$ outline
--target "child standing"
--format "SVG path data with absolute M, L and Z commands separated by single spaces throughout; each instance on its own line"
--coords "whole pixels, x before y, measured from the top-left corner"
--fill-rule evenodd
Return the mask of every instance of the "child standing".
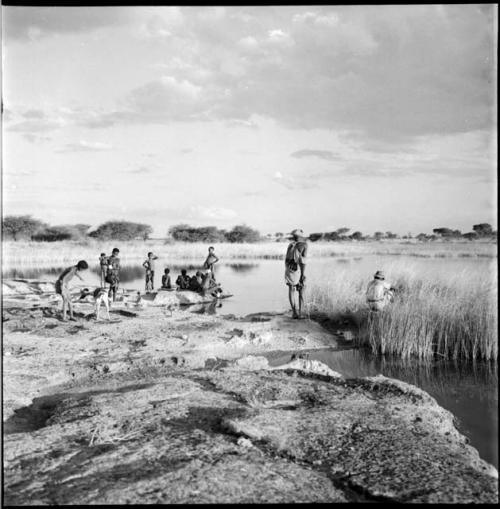
M 101 253 L 100 257 L 99 258 L 100 269 L 101 281 L 101 288 L 105 288 L 105 281 L 108 265 L 108 258 L 105 253 Z
M 147 294 L 154 289 L 154 282 L 155 260 L 159 258 L 149 251 L 147 260 L 143 263 L 143 267 L 146 269 L 145 280 L 145 287 Z
M 208 255 L 202 267 L 206 270 L 210 270 L 212 278 L 215 282 L 214 268 L 214 264 L 218 262 L 219 260 L 217 256 L 215 255 L 213 246 L 208 247 Z
M 55 290 L 57 294 L 60 294 L 63 300 L 62 316 L 62 320 L 66 322 L 66 308 L 69 307 L 70 321 L 76 321 L 73 315 L 73 308 L 68 285 L 71 279 L 76 276 L 83 281 L 83 279 L 79 273 L 89 268 L 86 260 L 81 260 L 74 266 L 68 268 L 63 271 L 55 283 Z

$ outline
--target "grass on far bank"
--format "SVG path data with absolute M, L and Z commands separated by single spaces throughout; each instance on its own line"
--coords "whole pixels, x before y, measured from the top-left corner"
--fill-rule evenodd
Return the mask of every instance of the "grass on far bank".
M 109 255 L 114 247 L 119 247 L 122 265 L 141 263 L 147 256 L 147 252 L 152 251 L 166 262 L 178 260 L 205 260 L 209 243 L 165 243 L 165 241 L 114 241 L 104 242 L 91 239 L 81 241 L 68 241 L 50 242 L 6 241 L 2 243 L 3 270 L 34 267 L 45 268 L 75 263 L 83 258 L 90 264 L 97 263 L 101 251 Z M 424 243 L 399 240 L 391 241 L 309 242 L 309 257 L 318 257 L 378 255 L 408 256 L 428 258 L 435 257 L 443 258 L 450 257 L 497 257 L 497 244 L 492 242 L 465 241 L 461 242 L 428 242 Z M 237 243 L 214 243 L 215 251 L 220 259 L 283 259 L 286 251 L 287 242 Z
M 382 313 L 369 313 L 365 301 L 366 282 L 359 279 L 355 273 L 315 287 L 309 292 L 310 312 L 324 315 L 337 320 L 347 319 L 356 324 L 359 330 L 358 341 L 362 344 L 369 346 L 375 354 L 393 354 L 405 359 L 415 358 L 424 359 L 441 358 L 457 360 L 497 360 L 498 342 L 497 290 L 496 275 L 486 274 L 480 277 L 466 271 L 453 275 L 447 274 L 438 279 L 427 277 L 400 266 L 387 278 L 397 290 L 395 300 Z

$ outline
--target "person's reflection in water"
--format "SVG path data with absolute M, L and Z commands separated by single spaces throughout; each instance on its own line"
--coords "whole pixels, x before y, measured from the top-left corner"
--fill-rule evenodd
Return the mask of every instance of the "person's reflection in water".
M 201 314 L 207 314 L 212 315 L 216 314 L 216 309 L 222 307 L 222 302 L 219 302 L 218 299 L 215 299 L 209 303 L 204 304 L 200 304 L 194 305 L 192 310 L 190 310 L 194 313 Z

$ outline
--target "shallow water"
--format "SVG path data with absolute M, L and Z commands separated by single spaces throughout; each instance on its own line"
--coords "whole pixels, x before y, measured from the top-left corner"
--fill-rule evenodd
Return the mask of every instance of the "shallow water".
M 460 431 L 469 438 L 472 445 L 477 448 L 482 458 L 498 467 L 498 381 L 496 364 L 459 365 L 446 362 L 422 365 L 378 358 L 363 350 L 350 350 L 342 351 L 323 350 L 311 352 L 310 358 L 320 360 L 347 377 L 371 376 L 379 373 L 414 384 L 432 395 L 440 405 L 452 412 L 457 418 Z M 476 258 L 424 258 L 416 260 L 407 258 L 370 255 L 365 257 L 311 259 L 307 267 L 307 284 L 309 288 L 320 284 L 322 280 L 331 280 L 333 284 L 353 271 L 368 283 L 376 269 L 384 270 L 389 278 L 392 271 L 398 272 L 401 268 L 430 277 L 441 278 L 456 277 L 463 273 L 469 278 L 489 276 L 495 281 L 496 261 Z M 289 307 L 287 289 L 284 283 L 284 268 L 282 260 L 243 260 L 216 264 L 216 277 L 226 293 L 234 294 L 232 298 L 223 301 L 221 306 L 207 311 L 223 314 L 243 315 L 267 311 L 287 311 Z M 144 291 L 144 269 L 138 265 L 121 268 L 121 288 Z M 55 280 L 64 267 L 59 267 L 49 270 L 16 270 L 5 273 L 3 277 L 34 278 L 46 280 Z M 201 267 L 183 261 L 169 264 L 173 281 L 184 267 L 191 274 Z M 85 286 L 95 287 L 101 284 L 97 264 L 84 274 Z M 274 353 L 269 361 L 275 365 L 290 361 L 290 352 Z M 161 277 L 165 266 L 157 262 L 157 271 L 155 275 L 155 289 L 161 285 Z M 75 280 L 75 285 L 84 285 L 79 280 Z
M 329 280 L 334 286 L 336 281 L 349 276 L 354 272 L 368 283 L 376 269 L 384 270 L 389 280 L 392 271 L 400 272 L 401 268 L 411 273 L 422 274 L 428 277 L 455 277 L 463 272 L 467 278 L 481 277 L 492 272 L 496 264 L 491 259 L 471 258 L 413 258 L 369 255 L 364 257 L 335 257 L 311 259 L 306 268 L 307 284 L 306 290 Z M 280 260 L 261 260 L 250 262 L 246 260 L 235 260 L 227 263 L 218 263 L 215 268 L 216 278 L 226 293 L 233 294 L 232 298 L 224 302 L 221 309 L 223 313 L 241 315 L 266 311 L 284 311 L 288 309 L 288 292 L 284 280 L 284 262 Z M 120 272 L 121 288 L 145 291 L 144 269 L 139 265 L 123 267 Z M 65 267 L 59 267 L 51 269 L 27 269 L 11 270 L 4 273 L 4 277 L 33 278 L 55 280 Z M 201 266 L 182 261 L 167 264 L 174 283 L 182 268 L 186 268 L 191 276 Z M 100 285 L 99 265 L 95 264 L 91 269 L 83 274 L 86 286 L 95 287 Z M 165 264 L 158 263 L 154 278 L 155 288 L 160 287 Z M 84 285 L 76 277 L 74 285 Z

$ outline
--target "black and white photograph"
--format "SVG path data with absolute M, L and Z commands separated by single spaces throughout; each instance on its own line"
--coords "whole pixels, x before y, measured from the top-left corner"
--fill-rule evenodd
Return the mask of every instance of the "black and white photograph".
M 0 8 L 2 41 L 1 174 L 2 200 L 2 502 L 3 506 L 355 503 L 498 504 L 498 301 L 497 212 L 498 4 L 155 5 L 127 4 L 39 5 L 6 0 Z

